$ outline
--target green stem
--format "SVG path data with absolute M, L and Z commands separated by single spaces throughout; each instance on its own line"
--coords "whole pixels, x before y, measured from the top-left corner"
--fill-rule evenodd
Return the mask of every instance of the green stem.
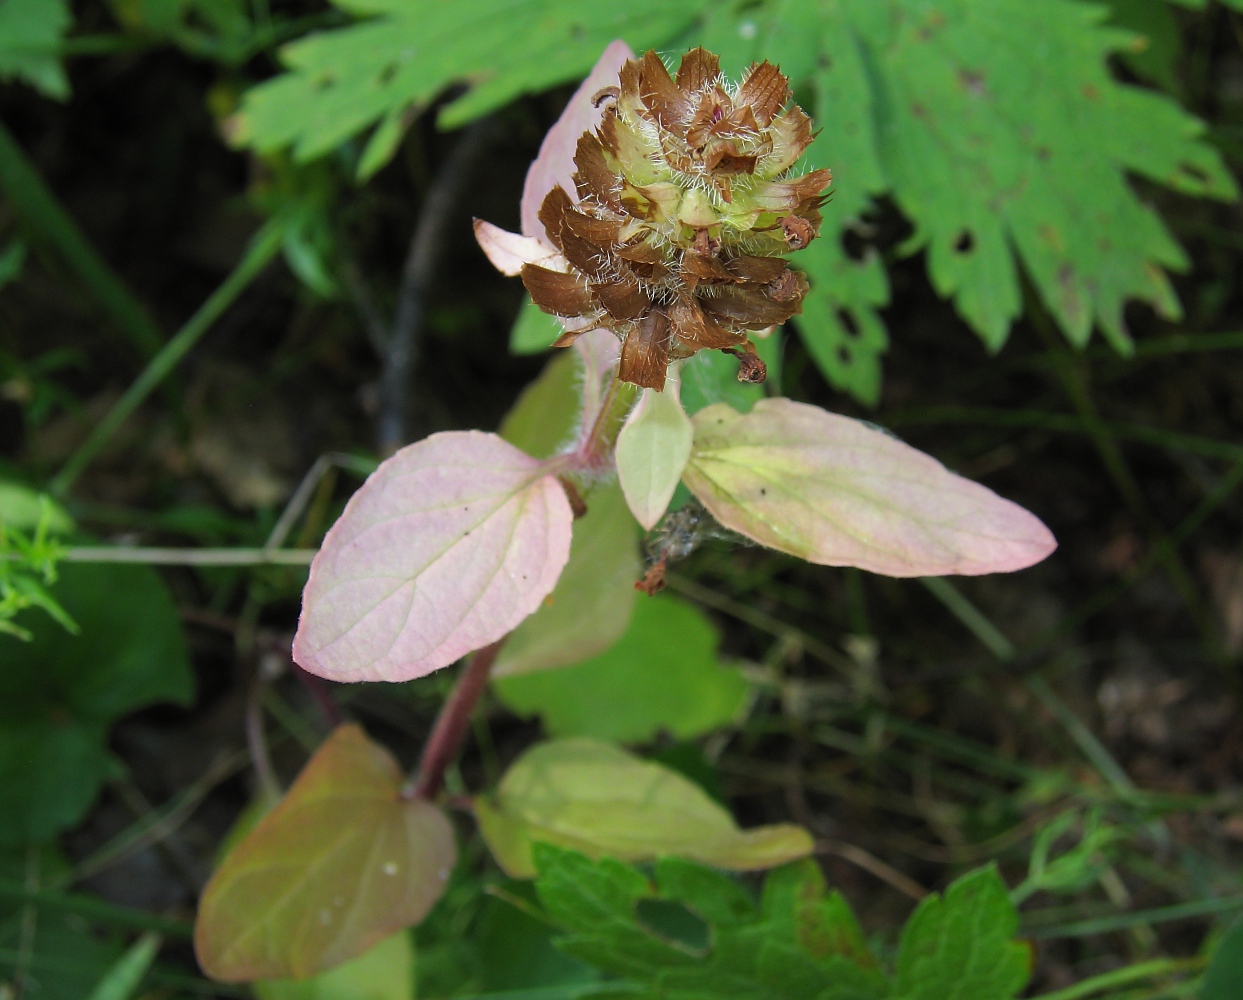
M 98 454 L 116 431 L 167 376 L 225 311 L 280 251 L 282 236 L 281 227 L 270 221 L 256 235 L 243 258 L 228 277 L 185 324 L 172 339 L 168 341 L 67 462 L 51 483 L 49 489 L 54 495 L 64 495 L 86 467 Z
M 207 548 L 176 548 L 113 546 L 68 547 L 57 554 L 58 560 L 68 562 L 95 563 L 133 563 L 155 565 L 198 566 L 236 566 L 277 565 L 308 566 L 317 552 L 312 549 Z
M 1243 897 L 1238 896 L 1200 900 L 1130 913 L 1117 914 L 1042 927 L 1032 919 L 1038 917 L 1039 911 L 1026 913 L 1021 936 L 1036 938 L 1059 938 L 1087 936 L 1160 923 L 1204 917 L 1243 910 Z
M 1204 959 L 1161 959 L 1140 963 L 1098 975 L 1067 988 L 1038 996 L 1033 1000 L 1076 1000 L 1097 993 L 1154 977 L 1199 969 L 1204 965 Z
M 126 335 L 143 358 L 150 358 L 158 352 L 165 338 L 141 303 L 97 252 L 42 179 L 10 132 L 0 123 L 0 187 L 14 208 L 32 229 L 52 244 L 120 330 Z

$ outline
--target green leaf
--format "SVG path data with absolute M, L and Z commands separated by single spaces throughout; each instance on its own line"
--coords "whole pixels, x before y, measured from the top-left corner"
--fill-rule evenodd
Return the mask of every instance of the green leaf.
M 27 250 L 25 242 L 19 239 L 14 239 L 9 244 L 0 254 L 0 289 L 14 281 L 21 275 L 24 266 Z
M 694 433 L 690 420 L 683 409 L 679 397 L 679 364 L 670 365 L 663 391 L 644 389 L 638 402 L 628 416 L 619 433 L 615 450 L 618 479 L 630 509 L 641 526 L 649 532 L 665 514 L 690 455 Z
M 890 0 L 894 20 L 862 29 L 880 85 L 878 106 L 881 161 L 896 200 L 917 228 L 910 246 L 926 248 L 931 280 L 994 350 L 1002 344 L 1019 309 L 1018 262 L 1022 264 L 1070 340 L 1082 345 L 1096 323 L 1121 350 L 1129 344 L 1122 318 L 1124 303 L 1133 298 L 1148 302 L 1163 315 L 1176 318 L 1180 311 L 1163 269 L 1185 269 L 1188 259 L 1156 215 L 1131 189 L 1125 175 L 1132 172 L 1191 195 L 1234 198 L 1238 190 L 1215 150 L 1203 140 L 1204 126 L 1164 96 L 1115 82 L 1107 68 L 1108 54 L 1131 45 L 1132 35 L 1101 25 L 1102 9 L 1068 0 L 1002 0 L 982 6 L 970 0 L 950 0 L 934 10 L 912 0 Z
M 605 651 L 625 633 L 637 597 L 633 584 L 641 574 L 637 532 L 619 488 L 615 484 L 599 485 L 586 496 L 587 514 L 575 522 L 569 560 L 556 586 L 540 608 L 515 629 L 502 648 L 492 675 L 499 677 L 574 664 Z M 537 380 L 524 390 L 500 427 L 501 437 L 536 458 L 549 458 L 570 441 L 580 417 L 582 364 L 578 351 L 565 350 L 555 354 Z
M 86 1000 L 132 1000 L 159 952 L 161 941 L 157 934 L 149 932 L 140 937 L 114 964 L 91 992 Z
M 540 714 L 545 730 L 552 736 L 587 736 L 624 742 L 646 742 L 664 731 L 685 740 L 736 721 L 749 698 L 749 685 L 737 670 L 723 666 L 717 658 L 718 633 L 706 616 L 677 597 L 664 595 L 640 600 L 626 634 L 608 651 L 576 666 L 517 677 L 497 678 L 492 687 L 503 704 L 520 715 Z
M 539 873 L 535 888 L 549 917 L 568 933 L 557 942 L 563 950 L 627 980 L 635 996 L 665 1000 L 707 1000 L 722 997 L 749 1000 L 878 1000 L 889 995 L 889 983 L 868 954 L 863 965 L 842 954 L 807 948 L 806 914 L 826 900 L 823 879 L 814 863 L 804 862 L 771 872 L 765 884 L 763 908 L 758 908 L 748 892 L 724 874 L 680 859 L 662 859 L 656 866 L 654 884 L 637 871 L 608 857 L 595 863 L 579 853 L 539 843 L 534 850 Z
M 635 524 L 617 484 L 599 485 L 586 496 L 587 514 L 574 522 L 569 560 L 551 593 L 539 608 L 511 633 L 494 665 L 493 676 L 500 678 L 569 666 L 604 653 L 626 634 L 638 595 L 633 584 L 643 575 Z
M 1018 914 L 995 867 L 989 866 L 956 879 L 942 896 L 933 893 L 921 903 L 904 928 L 896 968 L 895 997 L 904 1000 L 1013 1000 L 1025 986 L 1031 973 L 1031 951 L 1013 939 L 1018 926 Z
M 65 0 L 3 0 L 0 4 L 0 80 L 21 79 L 47 96 L 62 100 L 69 97 L 69 83 L 57 56 L 63 35 L 72 23 L 72 18 Z
M 681 400 L 686 413 L 691 415 L 714 403 L 723 402 L 740 412 L 748 412 L 755 403 L 767 394 L 779 394 L 781 382 L 783 339 L 779 328 L 767 337 L 755 337 L 753 341 L 758 355 L 767 367 L 768 379 L 763 386 L 738 381 L 739 364 L 736 359 L 719 351 L 711 350 L 701 351 L 681 363 Z
M 193 54 L 230 63 L 242 61 L 253 53 L 251 47 L 253 29 L 244 0 L 110 0 L 115 15 L 128 31 L 168 40 Z
M 69 634 L 56 622 L 39 617 L 29 622 L 32 639 L 28 644 L 0 634 L 0 786 L 0 844 L 42 840 L 76 823 L 90 806 L 103 780 L 118 766 L 107 750 L 106 740 L 112 721 L 141 707 L 164 701 L 188 704 L 194 687 L 176 608 L 157 574 L 148 567 L 66 564 L 50 593 L 82 629 L 78 635 Z
M 415 968 L 415 949 L 412 935 L 405 929 L 386 938 L 359 956 L 317 976 L 302 980 L 277 980 L 256 982 L 253 987 L 257 1000 L 414 1000 Z
M 1239 918 L 1218 941 L 1204 978 L 1200 993 L 1200 1000 L 1234 1000 L 1243 995 L 1243 918 Z
M 426 801 L 405 797 L 403 776 L 391 756 L 355 725 L 343 725 L 321 746 L 277 807 L 264 817 L 226 857 L 202 894 L 195 931 L 195 948 L 201 967 L 214 978 L 227 981 L 310 977 L 357 957 L 394 932 L 417 923 L 442 894 L 456 857 L 452 826 L 441 810 Z
M 726 811 L 686 778 L 660 765 L 644 761 L 611 744 L 585 739 L 566 739 L 538 745 L 519 758 L 502 779 L 493 801 L 476 799 L 476 812 L 482 834 L 501 865 L 512 877 L 530 877 L 535 872 L 531 843 L 540 841 L 564 845 L 594 856 L 610 855 L 627 860 L 645 860 L 672 854 L 735 870 L 762 869 L 810 853 L 814 843 L 803 828 L 783 823 L 742 832 Z
M 557 318 L 545 312 L 535 305 L 528 295 L 524 297 L 523 302 L 510 333 L 509 349 L 512 354 L 518 355 L 537 354 L 550 349 L 552 344 L 561 336 L 564 330 Z
M 37 528 L 44 515 L 45 503 L 47 507 L 46 531 L 51 534 L 66 534 L 74 531 L 74 521 L 64 509 L 44 494 L 16 482 L 0 481 L 0 526 L 30 532 Z
M 916 229 L 904 251 L 925 250 L 932 282 L 994 351 L 1004 343 L 1021 308 L 1020 265 L 1073 344 L 1083 344 L 1097 325 L 1119 350 L 1130 349 L 1122 314 L 1127 300 L 1143 300 L 1164 316 L 1177 317 L 1181 309 L 1164 272 L 1185 269 L 1188 259 L 1154 211 L 1132 189 L 1126 175 L 1137 174 L 1190 195 L 1233 199 L 1238 190 L 1216 151 L 1204 138 L 1205 127 L 1166 96 L 1119 82 L 1109 73 L 1108 60 L 1116 52 L 1154 79 L 1164 79 L 1170 59 L 1169 13 L 1160 0 L 1112 0 L 1114 19 L 1139 33 L 1105 25 L 1103 8 L 1071 0 L 926 3 L 922 0 L 778 0 L 768 4 L 725 2 L 711 9 L 696 40 L 721 53 L 727 73 L 763 57 L 782 65 L 800 94 L 811 90 L 819 138 L 808 155 L 809 167 L 831 167 L 835 177 L 820 239 L 792 260 L 809 274 L 812 288 L 796 323 L 810 353 L 830 383 L 868 404 L 876 403 L 886 334 L 879 312 L 890 296 L 883 267 L 873 250 L 847 255 L 842 239 L 851 229 L 863 245 L 869 228 L 861 221 L 876 196 L 891 197 Z
M 1181 33 L 1177 21 L 1166 0 L 1106 0 L 1110 13 L 1109 22 L 1134 33 L 1134 39 L 1121 54 L 1122 61 L 1137 74 L 1160 85 L 1164 89 L 1174 92 L 1177 88 L 1175 70 L 1181 47 Z
M 26 965 L 28 994 L 42 1000 L 83 1000 L 120 955 L 120 948 L 95 934 L 77 915 L 41 909 L 39 913 L 29 959 Z M 21 945 L 21 910 L 10 913 L 0 912 L 5 919 L 0 924 L 0 980 L 11 980 Z
M 292 145 L 295 157 L 302 160 L 320 156 L 385 118 L 423 107 L 452 82 L 470 82 L 471 88 L 440 111 L 439 120 L 443 127 L 455 127 L 505 104 L 518 96 L 584 77 L 608 42 L 621 37 L 640 50 L 666 41 L 688 26 L 707 0 L 686 0 L 672 5 L 665 0 L 637 0 L 624 4 L 584 4 L 575 0 L 464 0 L 449 5 L 433 0 L 336 0 L 337 7 L 367 20 L 345 28 L 323 31 L 284 47 L 281 55 L 289 71 L 248 91 L 235 123 L 236 140 L 266 152 Z
M 502 423 L 498 433 L 502 438 L 536 458 L 549 458 L 571 440 L 581 409 L 580 381 L 583 375 L 581 360 L 576 350 L 558 351 L 550 360 L 538 378 L 524 389 Z

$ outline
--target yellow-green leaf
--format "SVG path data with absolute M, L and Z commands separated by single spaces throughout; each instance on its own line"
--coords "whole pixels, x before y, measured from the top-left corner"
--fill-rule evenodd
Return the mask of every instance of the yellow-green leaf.
M 415 950 L 411 934 L 404 930 L 385 939 L 363 954 L 329 971 L 305 980 L 276 980 L 254 983 L 254 990 L 258 1000 L 414 1000 Z
M 684 776 L 657 764 L 637 757 L 614 745 L 588 739 L 566 739 L 541 744 L 528 751 L 505 774 L 493 800 L 479 799 L 475 803 L 480 830 L 501 867 L 513 877 L 533 878 L 532 842 L 541 841 L 575 849 L 593 857 L 610 856 L 629 861 L 646 861 L 662 856 L 677 856 L 732 870 L 758 870 L 811 854 L 813 841 L 805 829 L 788 823 L 741 831 L 728 812 Z
M 358 956 L 398 930 L 418 923 L 442 893 L 456 858 L 452 827 L 442 812 L 428 802 L 403 798 L 403 775 L 388 752 L 370 740 L 359 726 L 343 725 L 321 746 L 279 805 L 260 822 L 225 859 L 203 892 L 195 932 L 195 948 L 202 968 L 222 982 L 311 977 Z
M 641 525 L 649 532 L 665 514 L 690 455 L 694 434 L 693 427 L 680 402 L 678 364 L 674 363 L 669 369 L 663 391 L 647 388 L 625 422 L 618 437 L 615 454 L 619 481 L 630 508 Z

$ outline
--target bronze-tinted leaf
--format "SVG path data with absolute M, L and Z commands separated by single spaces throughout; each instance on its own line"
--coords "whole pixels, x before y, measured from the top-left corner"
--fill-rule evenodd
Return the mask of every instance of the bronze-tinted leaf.
M 684 278 L 692 279 L 696 282 L 724 282 L 733 283 L 739 280 L 723 262 L 715 257 L 698 253 L 693 251 L 687 251 L 682 255 L 680 271 Z
M 623 381 L 658 390 L 663 390 L 669 359 L 669 347 L 670 329 L 668 318 L 662 309 L 652 309 L 625 337 L 622 348 L 618 377 Z
M 570 317 L 582 315 L 594 311 L 595 307 L 586 284 L 580 276 L 550 270 L 536 265 L 524 265 L 521 275 L 524 284 L 536 305 L 543 310 L 554 315 Z
M 637 319 L 651 306 L 651 300 L 633 276 L 628 276 L 627 279 L 593 284 L 591 290 L 600 303 L 615 319 L 625 321 Z
M 618 206 L 619 180 L 610 169 L 605 157 L 605 151 L 600 141 L 594 134 L 586 133 L 579 139 L 573 161 L 577 169 L 573 177 L 581 199 L 594 199 L 597 203 L 607 206 Z M 606 115 L 606 123 L 610 117 Z
M 791 95 L 787 78 L 773 65 L 766 61 L 752 67 L 738 89 L 735 100 L 737 104 L 750 106 L 760 124 L 767 126 L 790 99 Z
M 695 298 L 682 297 L 668 308 L 673 335 L 680 344 L 695 349 L 718 349 L 737 345 L 745 341 L 745 336 L 725 329 L 714 319 L 706 314 Z
M 799 311 L 799 302 L 776 303 L 757 288 L 721 287 L 719 293 L 699 300 L 705 312 L 719 321 L 731 325 L 737 325 L 747 329 L 758 329 L 783 323 Z
M 770 134 L 773 140 L 773 146 L 770 157 L 764 164 L 768 176 L 775 176 L 795 163 L 811 143 L 813 138 L 811 118 L 796 105 L 786 110 L 772 122 Z
M 562 234 L 565 227 L 565 214 L 573 204 L 567 192 L 559 186 L 555 186 L 549 190 L 541 204 L 538 214 L 538 220 L 545 230 L 549 238 L 558 249 L 562 249 Z
M 730 176 L 754 173 L 758 157 L 754 154 L 743 155 L 737 153 L 729 143 L 721 143 L 710 150 L 704 160 L 705 168 L 717 175 Z
M 715 83 L 720 74 L 720 66 L 718 56 L 701 47 L 697 47 L 684 55 L 676 75 L 676 85 L 684 91 L 691 93 L 710 86 Z
M 788 271 L 788 264 L 784 259 L 777 257 L 741 256 L 725 260 L 725 266 L 730 274 L 740 281 L 750 283 L 769 284 Z
M 568 229 L 578 237 L 598 246 L 612 249 L 617 245 L 621 223 L 606 219 L 599 219 L 576 210 L 572 210 L 566 213 L 565 221 Z
M 195 950 L 202 968 L 213 978 L 227 982 L 308 977 L 361 954 L 396 931 L 419 922 L 443 892 L 456 859 L 453 830 L 443 812 L 429 802 L 402 798 L 404 777 L 389 753 L 371 741 L 357 724 L 340 726 L 315 754 L 283 799 L 226 857 L 204 891 L 195 928 Z
M 639 99 L 657 124 L 670 129 L 676 129 L 684 124 L 691 111 L 690 99 L 672 80 L 664 64 L 654 50 L 650 50 L 640 59 L 638 80 L 639 90 Z

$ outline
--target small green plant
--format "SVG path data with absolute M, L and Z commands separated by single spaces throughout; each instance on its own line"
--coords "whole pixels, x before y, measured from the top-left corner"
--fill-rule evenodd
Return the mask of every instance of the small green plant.
M 31 632 L 12 619 L 27 608 L 39 608 L 53 618 L 61 627 L 76 635 L 79 627 L 47 589 L 57 581 L 57 564 L 63 548 L 52 532 L 65 529 L 68 520 L 45 493 L 37 497 L 18 486 L 0 483 L 0 620 L 0 631 L 29 642 Z M 15 524 L 28 524 L 34 519 L 29 535 Z

